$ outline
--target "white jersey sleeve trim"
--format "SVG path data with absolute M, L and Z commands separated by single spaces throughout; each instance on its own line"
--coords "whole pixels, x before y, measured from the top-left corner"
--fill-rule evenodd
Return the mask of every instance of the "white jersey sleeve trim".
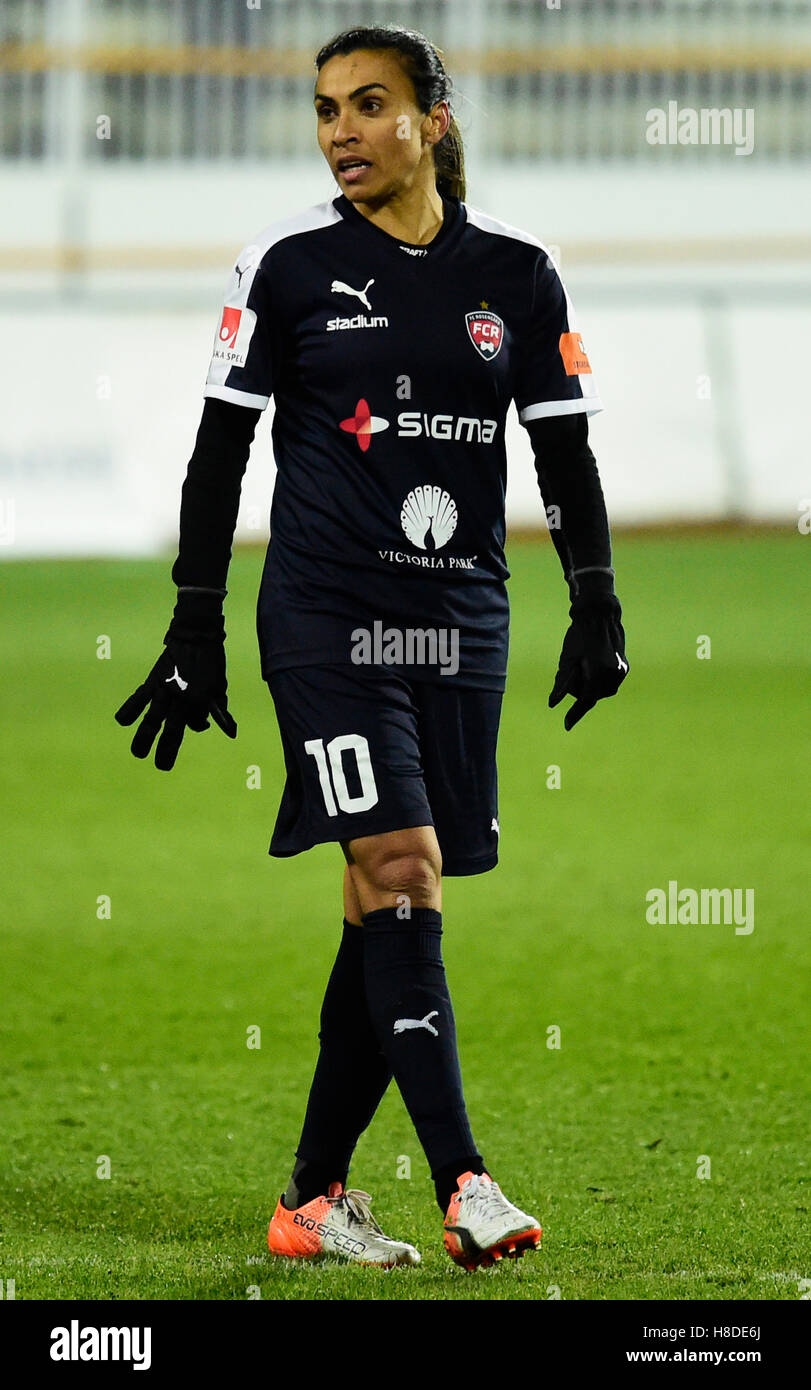
M 206 383 L 203 392 L 204 397 L 213 397 L 242 406 L 257 408 L 263 410 L 268 406 L 270 397 L 250 393 L 230 387 L 216 384 Z
M 524 408 L 519 411 L 519 421 L 523 424 L 535 419 L 582 413 L 595 414 L 604 409 L 601 401 L 597 395 L 583 398 L 535 403 Z

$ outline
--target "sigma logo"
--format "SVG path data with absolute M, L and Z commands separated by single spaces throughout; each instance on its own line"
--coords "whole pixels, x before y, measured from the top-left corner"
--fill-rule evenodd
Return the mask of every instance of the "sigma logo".
M 438 414 L 431 416 L 417 412 L 403 412 L 398 415 L 398 436 L 403 437 L 418 437 L 423 435 L 440 440 L 454 439 L 488 444 L 492 442 L 497 428 L 497 421 L 492 419 L 481 420 L 476 417 L 469 417 Z
M 430 416 L 416 412 L 401 412 L 397 417 L 398 437 L 415 438 L 423 435 L 439 440 L 460 440 L 488 444 L 492 442 L 497 428 L 497 420 L 441 414 Z M 361 397 L 356 404 L 354 415 L 338 422 L 339 427 L 346 432 L 355 435 L 360 449 L 364 452 L 368 451 L 373 435 L 389 428 L 390 420 L 374 415 L 367 400 Z

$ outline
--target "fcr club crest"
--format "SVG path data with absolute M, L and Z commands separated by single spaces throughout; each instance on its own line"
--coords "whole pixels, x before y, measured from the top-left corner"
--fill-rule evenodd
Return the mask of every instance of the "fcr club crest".
M 469 336 L 475 348 L 486 361 L 491 361 L 497 356 L 502 344 L 504 333 L 504 324 L 502 318 L 489 311 L 480 309 L 466 314 L 466 325 Z

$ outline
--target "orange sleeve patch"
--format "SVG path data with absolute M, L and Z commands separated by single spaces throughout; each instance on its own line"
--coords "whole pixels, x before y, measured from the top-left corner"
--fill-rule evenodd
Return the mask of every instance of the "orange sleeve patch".
M 586 374 L 591 374 L 591 367 L 579 333 L 575 332 L 571 332 L 560 335 L 559 347 L 567 375 Z

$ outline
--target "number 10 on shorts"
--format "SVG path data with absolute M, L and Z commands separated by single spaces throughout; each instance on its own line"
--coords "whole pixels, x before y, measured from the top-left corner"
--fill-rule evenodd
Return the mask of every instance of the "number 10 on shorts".
M 370 753 L 367 739 L 359 734 L 346 734 L 334 738 L 325 746 L 322 738 L 304 741 L 304 751 L 315 758 L 321 787 L 328 816 L 337 816 L 339 807 L 342 812 L 355 813 L 368 810 L 378 803 L 378 793 L 371 764 Z M 351 796 L 348 789 L 341 754 L 350 751 L 354 753 L 361 789 L 360 795 Z

